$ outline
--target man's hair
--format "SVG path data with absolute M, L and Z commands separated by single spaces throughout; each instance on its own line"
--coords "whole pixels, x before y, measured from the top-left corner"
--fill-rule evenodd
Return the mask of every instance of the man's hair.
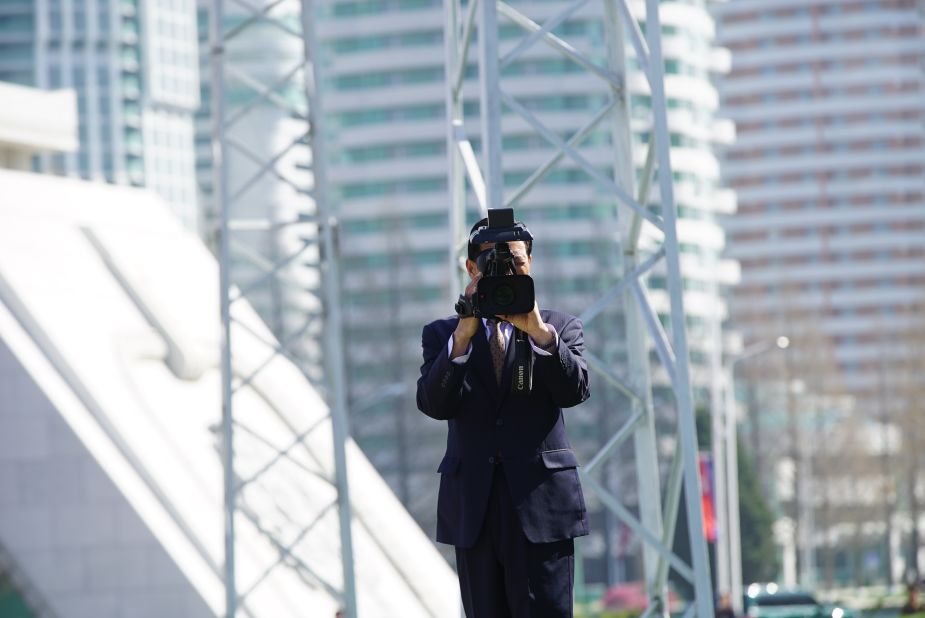
M 470 242 L 467 247 L 469 260 L 475 261 L 478 256 L 481 252 L 480 244 L 474 244 Z M 469 237 L 471 239 L 473 234 L 480 228 L 488 225 L 488 218 L 483 218 L 474 224 L 470 230 Z M 532 241 L 530 240 L 525 241 L 527 255 L 531 256 L 532 246 Z M 522 224 L 521 220 L 514 223 Z

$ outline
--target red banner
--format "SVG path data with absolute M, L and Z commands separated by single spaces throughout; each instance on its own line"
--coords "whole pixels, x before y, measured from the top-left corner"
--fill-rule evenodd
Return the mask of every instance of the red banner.
M 703 517 L 704 533 L 705 537 L 708 542 L 715 542 L 717 538 L 717 529 L 715 513 L 714 470 L 711 454 L 707 452 L 701 452 L 699 455 L 699 467 L 701 486 L 701 501 Z

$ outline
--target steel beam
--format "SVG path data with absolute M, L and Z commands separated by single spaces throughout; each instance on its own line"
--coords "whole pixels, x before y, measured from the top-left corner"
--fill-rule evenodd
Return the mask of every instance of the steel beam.
M 224 0 L 212 0 L 210 18 L 210 62 L 212 86 L 213 198 L 220 213 L 218 233 L 222 330 L 222 390 L 221 455 L 224 474 L 224 569 L 226 618 L 251 614 L 247 605 L 253 594 L 277 569 L 291 569 L 301 578 L 321 583 L 344 607 L 348 618 L 357 618 L 357 609 L 346 451 L 347 440 L 346 397 L 338 271 L 337 222 L 327 210 L 324 135 L 321 126 L 323 95 L 312 61 L 318 54 L 313 28 L 315 8 L 310 0 L 298 3 L 299 20 L 283 21 L 272 14 L 285 3 L 277 0 L 260 7 L 241 0 L 234 1 L 235 20 L 226 16 Z M 333 478 L 321 466 L 314 471 L 292 456 L 294 450 L 306 451 L 305 439 L 329 418 L 323 417 L 278 445 L 243 426 L 234 419 L 236 394 L 249 388 L 262 370 L 282 355 L 296 364 L 310 380 L 309 367 L 300 365 L 288 347 L 304 336 L 314 322 L 311 315 L 294 333 L 278 333 L 274 342 L 235 319 L 232 310 L 237 300 L 249 300 L 268 286 L 276 285 L 313 294 L 323 310 L 326 392 L 332 429 Z M 336 490 L 336 500 L 313 513 L 300 513 L 287 520 L 300 532 L 288 541 L 261 523 L 261 514 L 244 507 L 246 493 L 259 488 L 265 477 L 285 460 L 311 478 L 320 478 Z M 300 53 L 293 65 L 266 81 L 235 66 L 235 59 L 227 53 L 230 41 L 239 42 L 252 29 L 268 23 L 278 28 L 278 36 L 290 38 Z M 232 132 L 257 110 L 267 106 L 280 109 L 287 117 L 305 121 L 305 131 L 291 138 L 277 152 L 262 152 L 234 138 Z M 337 510 L 343 583 L 338 589 L 317 575 L 321 571 L 296 553 L 296 546 L 309 534 L 318 534 L 316 525 L 330 510 Z M 295 196 L 311 196 L 316 212 L 281 218 L 272 213 L 240 213 L 254 188 L 265 181 L 289 188 Z M 236 566 L 236 523 L 254 526 L 278 552 L 274 561 L 262 566 L 255 578 L 240 582 Z M 243 428 L 242 438 L 272 452 L 243 478 L 238 473 L 234 446 L 235 428 Z M 294 225 L 306 225 L 302 238 L 291 246 L 277 242 L 268 257 L 236 234 L 275 234 Z M 257 339 L 267 346 L 269 355 L 244 372 L 236 364 L 235 334 Z M 280 167 L 282 161 L 307 145 L 311 150 L 312 187 Z M 320 278 L 321 289 L 305 290 L 303 284 L 286 271 L 296 264 L 308 263 Z M 255 94 L 253 99 L 232 109 L 227 102 L 226 81 Z M 229 185 L 229 170 L 234 160 L 254 166 L 233 191 Z M 302 87 L 304 102 L 294 104 L 277 94 L 280 87 Z M 258 269 L 258 277 L 236 275 L 235 264 Z M 318 259 L 306 257 L 309 247 L 321 249 Z M 245 593 L 237 592 L 239 582 Z
M 703 515 L 700 504 L 700 486 L 695 419 L 692 396 L 683 294 L 683 278 L 680 267 L 680 251 L 677 230 L 677 215 L 670 158 L 670 139 L 667 121 L 667 102 L 664 84 L 664 68 L 661 49 L 661 30 L 658 0 L 646 0 L 646 35 L 650 54 L 648 76 L 651 93 L 654 130 L 650 138 L 655 140 L 661 206 L 665 222 L 664 226 L 668 291 L 670 299 L 670 320 L 676 372 L 674 388 L 678 420 L 678 431 L 684 483 L 687 521 L 690 530 L 689 541 L 695 580 L 696 599 L 694 605 L 699 618 L 706 618 L 714 614 L 709 563 L 705 538 L 700 533 L 703 529 Z

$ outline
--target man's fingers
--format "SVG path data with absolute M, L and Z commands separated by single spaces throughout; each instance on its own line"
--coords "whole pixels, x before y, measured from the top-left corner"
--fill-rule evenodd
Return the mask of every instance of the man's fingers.
M 476 291 L 477 282 L 482 278 L 482 273 L 478 272 L 471 280 L 467 286 L 465 292 L 466 296 L 471 296 Z

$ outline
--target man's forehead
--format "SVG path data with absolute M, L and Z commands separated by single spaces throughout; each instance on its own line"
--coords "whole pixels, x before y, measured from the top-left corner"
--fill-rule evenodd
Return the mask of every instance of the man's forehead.
M 510 241 L 508 244 L 512 254 L 514 255 L 527 256 L 526 245 L 525 241 Z M 480 251 L 484 251 L 494 247 L 495 243 L 480 243 Z

